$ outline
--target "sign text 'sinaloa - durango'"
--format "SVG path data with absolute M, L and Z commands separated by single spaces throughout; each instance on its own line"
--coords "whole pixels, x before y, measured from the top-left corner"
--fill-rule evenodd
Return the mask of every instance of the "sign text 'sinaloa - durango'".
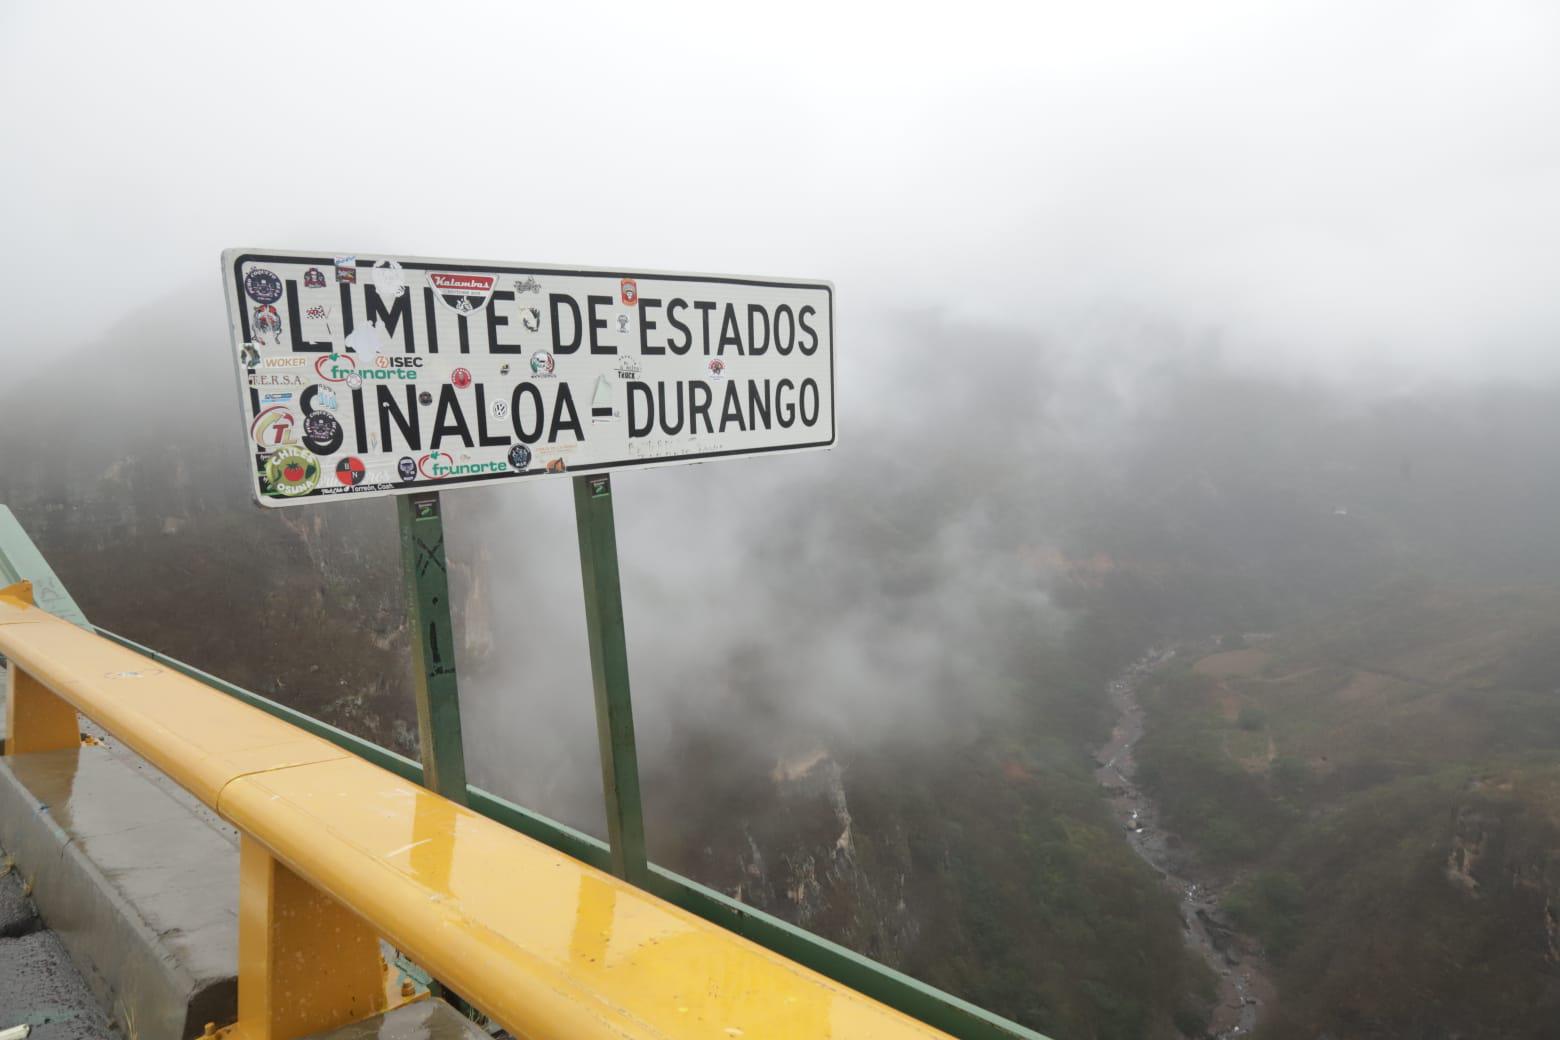
M 824 448 L 834 443 L 833 287 L 831 283 L 363 255 L 303 254 L 253 249 L 225 251 L 223 262 L 247 457 L 257 498 L 266 506 L 288 505 L 335 495 L 389 495 L 415 490 Z

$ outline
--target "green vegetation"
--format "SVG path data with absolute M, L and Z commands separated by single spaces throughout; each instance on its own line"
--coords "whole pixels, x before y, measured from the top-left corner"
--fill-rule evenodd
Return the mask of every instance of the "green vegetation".
M 1169 829 L 1193 843 L 1205 856 L 1220 862 L 1246 862 L 1269 848 L 1284 835 L 1298 814 L 1297 807 L 1274 795 L 1264 777 L 1254 774 L 1227 751 L 1226 738 L 1241 729 L 1220 715 L 1216 704 L 1209 703 L 1208 680 L 1180 669 L 1157 682 L 1147 685 L 1140 696 L 1148 715 L 1150 730 L 1138 749 L 1138 781 L 1155 795 Z
M 1454 593 L 1414 583 L 1392 586 L 1321 622 L 1280 631 L 1260 662 L 1215 656 L 1181 664 L 1146 685 L 1148 729 L 1139 749 L 1141 779 L 1160 799 L 1169 823 L 1210 867 L 1241 877 L 1225 897 L 1224 907 L 1238 926 L 1261 941 L 1275 966 L 1280 999 L 1259 1032 L 1266 1040 L 1313 1040 L 1317 1036 L 1549 1037 L 1560 1006 L 1560 668 L 1560 590 Z
M 1254 705 L 1248 704 L 1241 706 L 1237 720 L 1238 724 L 1242 730 L 1255 731 L 1263 729 L 1266 724 L 1266 711 Z
M 1299 936 L 1305 908 L 1305 893 L 1300 879 L 1291 872 L 1279 870 L 1264 870 L 1237 886 L 1225 900 L 1225 908 L 1244 931 L 1257 937 L 1271 956 L 1281 958 L 1293 948 Z

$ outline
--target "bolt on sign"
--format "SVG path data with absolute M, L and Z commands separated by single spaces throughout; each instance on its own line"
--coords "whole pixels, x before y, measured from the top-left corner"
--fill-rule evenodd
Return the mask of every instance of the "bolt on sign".
M 301 254 L 235 248 L 222 254 L 246 453 L 256 497 L 264 506 L 285 506 L 337 495 L 380 496 L 459 486 L 826 448 L 835 443 L 833 285 L 827 282 L 558 267 L 391 256 Z

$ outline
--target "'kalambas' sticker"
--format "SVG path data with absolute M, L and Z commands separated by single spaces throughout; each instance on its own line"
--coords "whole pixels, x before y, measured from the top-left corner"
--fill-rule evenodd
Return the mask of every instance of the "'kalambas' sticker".
M 493 291 L 496 280 L 494 276 L 459 272 L 430 272 L 427 276 L 429 282 L 446 306 L 463 315 L 479 311 L 487 305 Z

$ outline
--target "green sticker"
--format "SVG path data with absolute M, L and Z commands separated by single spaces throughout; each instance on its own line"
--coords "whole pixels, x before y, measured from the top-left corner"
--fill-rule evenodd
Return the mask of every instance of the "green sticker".
M 267 458 L 265 464 L 265 478 L 268 485 L 267 493 L 275 496 L 294 497 L 308 494 L 317 487 L 320 477 L 319 461 L 315 455 L 300 448 L 291 447 L 281 449 Z

